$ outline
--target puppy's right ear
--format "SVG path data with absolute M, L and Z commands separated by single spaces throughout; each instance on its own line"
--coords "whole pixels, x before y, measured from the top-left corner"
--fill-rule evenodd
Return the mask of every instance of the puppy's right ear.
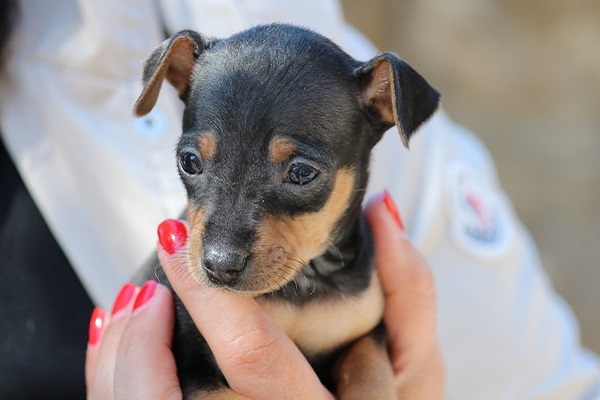
M 189 30 L 184 30 L 175 34 L 160 45 L 145 62 L 143 73 L 144 89 L 134 105 L 134 115 L 141 116 L 148 114 L 156 103 L 162 83 L 165 78 L 173 85 L 179 94 L 180 98 L 185 99 L 189 87 L 192 70 L 199 55 L 210 46 L 211 42 L 207 41 L 199 33 Z

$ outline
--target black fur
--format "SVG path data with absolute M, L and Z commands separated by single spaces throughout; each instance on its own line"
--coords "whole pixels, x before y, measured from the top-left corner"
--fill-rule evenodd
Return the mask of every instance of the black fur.
M 373 248 L 369 227 L 363 219 L 361 205 L 368 178 L 369 157 L 372 148 L 391 124 L 380 119 L 378 111 L 362 102 L 364 89 L 374 78 L 369 74 L 374 60 L 365 63 L 355 60 L 325 38 L 308 30 L 286 25 L 270 25 L 253 28 L 223 40 L 207 40 L 195 33 L 183 31 L 160 47 L 147 62 L 143 79 L 149 81 L 169 46 L 177 37 L 190 38 L 194 65 L 182 98 L 186 105 L 183 117 L 183 132 L 177 149 L 178 157 L 185 153 L 192 153 L 199 157 L 197 143 L 198 133 L 211 132 L 218 140 L 217 151 L 210 160 L 203 160 L 202 173 L 197 175 L 181 174 L 191 204 L 203 209 L 207 216 L 202 242 L 207 246 L 224 246 L 247 255 L 255 241 L 262 215 L 267 214 L 281 218 L 292 217 L 321 210 L 332 192 L 337 171 L 348 168 L 354 171 L 355 179 L 349 207 L 340 217 L 331 235 L 331 246 L 320 256 L 305 263 L 298 278 L 279 289 L 263 295 L 273 301 L 292 302 L 299 306 L 329 297 L 358 295 L 368 287 L 373 270 Z M 198 389 L 211 389 L 226 384 L 209 350 L 181 304 L 177 301 L 178 315 L 174 349 L 178 363 L 179 375 L 186 395 Z M 435 110 L 440 96 L 413 69 L 393 55 L 387 53 L 381 56 L 389 61 L 394 74 L 395 94 L 401 131 L 408 138 Z M 306 187 L 285 183 L 285 175 L 290 162 L 301 161 L 319 170 L 318 179 Z M 277 135 L 291 140 L 297 145 L 291 161 L 278 166 L 267 158 L 269 142 Z M 329 371 L 340 348 L 310 359 L 324 383 L 331 385 Z M 154 278 L 154 265 L 147 270 L 147 277 Z M 159 269 L 159 278 L 165 283 L 164 273 Z

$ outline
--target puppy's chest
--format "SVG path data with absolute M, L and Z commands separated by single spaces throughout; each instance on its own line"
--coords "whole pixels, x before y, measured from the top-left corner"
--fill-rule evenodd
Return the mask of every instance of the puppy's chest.
M 257 301 L 306 355 L 312 356 L 335 349 L 348 343 L 373 329 L 382 319 L 384 303 L 382 288 L 376 274 L 373 274 L 369 287 L 360 293 L 316 300 L 303 305 L 296 305 L 281 299 L 272 299 L 260 296 Z

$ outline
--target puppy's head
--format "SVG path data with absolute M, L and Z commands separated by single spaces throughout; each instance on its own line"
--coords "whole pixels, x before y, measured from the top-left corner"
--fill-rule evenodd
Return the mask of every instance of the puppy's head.
M 182 31 L 163 43 L 146 62 L 144 73 L 144 89 L 135 106 L 136 115 L 147 114 L 155 104 L 162 82 L 165 78 L 175 87 L 185 104 L 182 135 L 177 150 L 178 168 L 189 197 L 188 217 L 191 228 L 188 251 L 190 271 L 201 283 L 255 296 L 276 290 L 291 281 L 308 261 L 322 254 L 344 234 L 345 227 L 358 217 L 366 182 L 370 151 L 389 127 L 396 125 L 406 147 L 412 134 L 437 108 L 439 95 L 419 74 L 393 54 L 384 53 L 365 63 L 356 61 L 328 40 L 308 30 L 286 25 L 270 25 L 253 28 L 223 40 L 207 39 L 192 31 Z

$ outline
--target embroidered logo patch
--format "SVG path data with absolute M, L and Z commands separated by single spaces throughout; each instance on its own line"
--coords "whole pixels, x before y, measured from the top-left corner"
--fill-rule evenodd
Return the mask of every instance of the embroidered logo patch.
M 466 233 L 471 236 L 474 240 L 485 243 L 492 243 L 496 241 L 500 235 L 498 220 L 498 216 L 496 210 L 490 208 L 490 206 L 477 190 L 469 186 L 462 188 L 462 205 L 465 221 L 464 228 Z
M 501 206 L 497 192 L 474 170 L 461 161 L 448 170 L 448 182 L 451 196 L 451 227 L 453 236 L 460 247 L 471 253 L 487 257 L 496 257 L 505 251 L 509 243 L 509 235 L 505 211 Z

